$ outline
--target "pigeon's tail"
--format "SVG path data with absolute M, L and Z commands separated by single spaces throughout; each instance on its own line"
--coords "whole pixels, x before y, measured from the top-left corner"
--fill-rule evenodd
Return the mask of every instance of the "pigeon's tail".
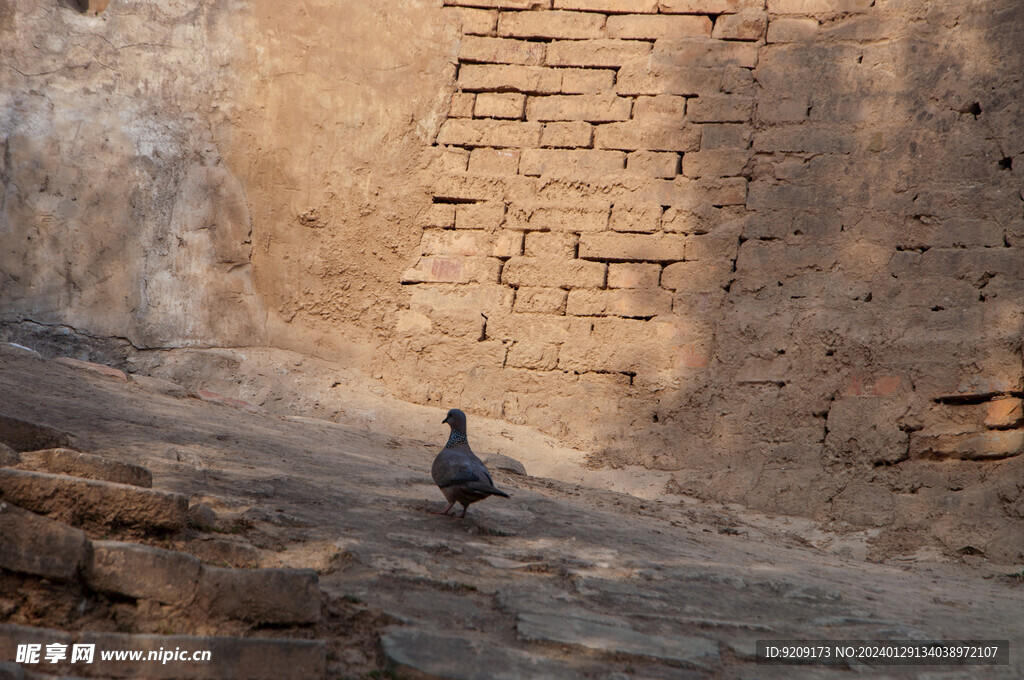
M 494 487 L 493 486 L 491 490 L 492 495 L 496 495 L 508 498 L 510 498 L 510 494 L 509 494 Z
M 509 494 L 485 482 L 475 482 L 468 485 L 467 486 L 474 491 L 489 495 L 496 495 L 508 498 L 510 498 Z

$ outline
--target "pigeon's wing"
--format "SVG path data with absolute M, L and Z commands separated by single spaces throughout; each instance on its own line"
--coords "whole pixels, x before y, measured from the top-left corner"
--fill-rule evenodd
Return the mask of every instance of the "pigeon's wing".
M 483 472 L 485 476 L 481 477 L 479 468 L 472 457 L 462 452 L 446 448 L 439 453 L 432 466 L 431 474 L 435 482 L 439 487 L 443 488 L 457 484 L 463 484 L 473 482 L 490 481 L 486 474 L 486 468 Z

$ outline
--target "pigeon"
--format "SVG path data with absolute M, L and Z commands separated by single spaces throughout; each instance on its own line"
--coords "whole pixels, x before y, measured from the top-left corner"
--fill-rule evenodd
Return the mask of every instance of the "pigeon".
M 448 514 L 457 501 L 463 505 L 461 517 L 465 517 L 468 505 L 492 495 L 496 495 L 508 498 L 509 494 L 496 488 L 484 464 L 472 451 L 468 443 L 466 432 L 466 414 L 458 409 L 450 409 L 442 423 L 449 424 L 451 431 L 449 439 L 432 464 L 431 473 L 433 479 L 449 502 L 448 506 L 439 514 Z

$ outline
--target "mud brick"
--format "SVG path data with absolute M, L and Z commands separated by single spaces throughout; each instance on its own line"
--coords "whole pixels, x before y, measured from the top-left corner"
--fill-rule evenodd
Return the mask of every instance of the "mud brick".
M 453 94 L 449 111 L 448 116 L 452 118 L 471 118 L 473 114 L 473 110 L 476 96 L 472 93 L 457 92 Z
M 568 175 L 577 176 L 581 174 L 603 174 L 621 170 L 625 163 L 625 155 L 618 151 L 541 149 L 528 149 L 523 151 L 520 167 L 521 174 L 535 176 L 548 175 L 561 176 Z
M 701 127 L 701 142 L 700 147 L 702 151 L 735 150 L 748 149 L 754 131 L 749 124 L 706 124 Z
M 711 19 L 707 16 L 665 15 L 618 15 L 609 17 L 605 29 L 609 38 L 630 39 L 652 39 L 686 37 L 711 37 L 712 25 Z
M 554 9 L 561 9 L 611 13 L 653 13 L 657 11 L 658 5 L 657 0 L 554 0 Z
M 618 203 L 613 206 L 609 226 L 613 230 L 619 232 L 639 232 L 650 233 L 655 231 L 659 228 L 663 211 L 661 205 L 653 203 L 632 204 L 626 203 Z
M 534 342 L 515 342 L 509 349 L 506 359 L 506 366 L 514 368 L 521 368 L 535 370 L 554 370 L 557 366 L 559 346 L 552 343 Z
M 874 0 L 768 0 L 768 11 L 772 14 L 826 14 L 864 11 L 874 5 Z
M 764 40 L 768 23 L 766 14 L 759 11 L 744 11 L 737 14 L 723 14 L 716 20 L 712 36 L 717 39 L 751 41 Z
M 746 68 L 756 67 L 758 55 L 758 45 L 735 41 L 725 41 L 707 38 L 664 38 L 656 41 L 652 54 L 652 62 L 656 65 L 663 65 L 669 67 L 717 67 L 736 66 Z
M 698 128 L 666 125 L 647 125 L 634 121 L 611 123 L 598 126 L 595 131 L 595 148 L 612 149 L 628 151 L 646 150 L 651 151 L 679 151 L 686 152 L 699 150 L 701 133 Z
M 458 229 L 495 229 L 503 224 L 505 213 L 505 204 L 495 201 L 461 205 L 457 206 L 454 226 Z
M 607 228 L 610 205 L 600 202 L 588 202 L 571 206 L 544 204 L 518 204 L 510 207 L 506 224 L 507 228 L 520 228 L 526 230 L 537 230 L 567 232 L 578 232 L 601 231 Z
M 555 94 L 560 92 L 562 83 L 562 74 L 556 69 L 534 66 L 495 65 L 489 64 L 466 64 L 459 68 L 458 84 L 465 91 L 511 91 L 542 94 Z
M 551 8 L 551 0 L 444 0 L 444 5 L 451 6 L 458 6 L 514 10 L 524 10 L 547 9 Z
M 579 238 L 576 234 L 569 232 L 534 231 L 525 233 L 524 252 L 527 257 L 559 257 L 567 259 L 574 259 Z
M 86 560 L 90 543 L 83 531 L 42 516 L 13 504 L 8 500 L 0 500 L 0 568 L 50 579 L 66 581 L 75 577 Z
M 477 230 L 425 230 L 421 244 L 421 254 L 447 256 L 451 255 L 474 256 L 509 257 L 522 254 L 523 232 L 507 230 L 495 234 L 489 231 Z
M 518 342 L 545 343 L 559 343 L 569 342 L 575 334 L 581 330 L 583 323 L 559 315 L 551 314 L 513 314 L 495 315 L 490 319 L 488 325 L 489 333 L 502 340 L 512 340 Z
M 607 284 L 609 288 L 641 288 L 650 289 L 658 286 L 662 267 L 656 264 L 636 263 L 615 263 L 609 265 Z
M 442 125 L 437 143 L 471 147 L 533 147 L 539 144 L 541 127 L 539 123 L 531 122 L 484 120 L 449 119 Z
M 501 38 L 473 36 L 467 36 L 462 39 L 459 54 L 459 60 L 465 62 L 476 62 L 523 65 L 539 65 L 543 63 L 545 46 L 541 43 Z
M 682 169 L 681 174 L 688 178 L 718 178 L 739 176 L 744 170 L 749 160 L 751 155 L 749 150 L 728 151 L 724 150 L 716 150 L 714 151 L 703 151 L 684 154 L 682 162 Z
M 564 11 L 552 11 L 548 12 L 502 12 L 498 22 L 497 33 L 501 36 L 524 38 L 557 39 L 590 39 L 603 37 L 603 30 L 605 23 L 605 17 L 599 14 Z
M 484 117 L 508 119 L 517 119 L 522 118 L 525 106 L 526 96 L 520 93 L 494 93 L 486 92 L 477 95 L 474 110 L 474 115 L 479 118 Z
M 987 402 L 984 423 L 988 428 L 1007 428 L 1020 426 L 1024 420 L 1024 406 L 1021 399 L 1016 397 L 1006 397 Z
M 569 292 L 566 307 L 566 314 L 576 316 L 616 316 L 628 318 L 651 317 L 661 314 L 666 314 L 671 311 L 672 293 L 656 287 L 607 290 L 573 290 Z
M 679 126 L 685 118 L 688 104 L 686 97 L 671 95 L 642 96 L 636 99 L 633 118 L 639 123 L 670 125 Z
M 659 12 L 667 14 L 677 13 L 682 14 L 730 14 L 752 9 L 761 10 L 765 8 L 765 0 L 659 0 Z
M 998 460 L 1018 456 L 1024 453 L 1024 430 L 1008 430 L 946 435 L 931 435 L 923 433 L 913 433 L 910 438 L 909 453 L 910 458 L 915 460 L 924 459 L 940 460 L 945 459 L 974 460 Z
M 518 173 L 520 151 L 513 149 L 494 149 L 481 147 L 472 150 L 469 161 L 469 172 L 474 173 L 502 175 L 514 175 Z M 451 224 L 446 226 L 454 225 L 454 219 Z
M 571 148 L 592 146 L 593 138 L 593 127 L 590 123 L 580 122 L 554 122 L 545 124 L 541 133 L 541 147 Z
M 414 268 L 404 271 L 401 277 L 401 283 L 497 283 L 501 269 L 501 261 L 493 258 L 479 257 L 421 257 Z
M 552 258 L 541 258 L 513 257 L 506 263 L 502 276 L 502 282 L 508 285 L 574 288 L 596 288 L 604 285 L 606 270 L 605 264 L 578 260 L 556 260 Z
M 798 94 L 794 96 L 777 96 L 769 95 L 759 99 L 756 107 L 755 120 L 774 123 L 789 122 L 801 122 L 807 119 L 810 106 L 810 100 L 807 94 Z
M 722 95 L 718 96 L 699 97 L 689 101 L 687 107 L 687 116 L 690 121 L 701 123 L 748 123 L 753 115 L 754 101 L 752 97 Z
M 420 214 L 417 220 L 417 224 L 422 227 L 435 227 L 446 228 L 454 226 L 455 218 L 455 205 L 451 204 L 432 204 Z
M 731 275 L 731 264 L 724 264 L 718 265 L 706 262 L 685 261 L 667 265 L 662 271 L 660 283 L 663 288 L 680 292 L 692 293 L 703 291 L 721 291 L 721 287 L 728 282 Z
M 558 288 L 528 287 L 520 287 L 516 292 L 514 307 L 514 311 L 518 313 L 531 313 L 564 314 L 567 294 L 565 290 Z
M 596 39 L 579 41 L 555 41 L 549 45 L 546 58 L 549 65 L 562 66 L 605 67 L 618 67 L 628 62 L 648 55 L 651 51 L 651 46 L 648 42 Z
M 454 14 L 461 26 L 462 33 L 466 35 L 493 35 L 498 19 L 498 12 L 494 10 L 472 8 L 452 7 L 443 10 L 447 13 Z
M 773 20 L 770 24 L 767 31 L 767 43 L 789 43 L 815 39 L 819 29 L 819 23 L 816 19 L 800 17 L 780 17 Z
M 629 120 L 633 102 L 629 98 L 618 97 L 612 94 L 602 95 L 567 95 L 536 97 L 531 97 L 526 108 L 527 119 L 545 121 L 570 121 L 609 122 Z
M 630 234 L 605 232 L 581 234 L 579 253 L 581 259 L 610 261 L 608 262 L 623 261 L 673 262 L 684 260 L 684 250 L 686 237 L 676 234 Z
M 647 95 L 670 94 L 696 96 L 724 93 L 753 94 L 753 77 L 750 69 L 738 67 L 668 67 L 650 64 L 648 60 L 641 60 L 627 63 L 620 69 L 616 84 L 616 91 L 621 95 Z
M 434 284 L 413 287 L 409 307 L 416 312 L 453 311 L 472 309 L 489 315 L 499 312 L 508 312 L 511 308 L 514 292 L 507 287 L 498 284 L 486 285 L 465 286 L 454 284 Z
M 680 154 L 669 152 L 636 151 L 627 155 L 627 170 L 636 173 L 652 177 L 670 179 L 679 173 L 680 165 Z
M 615 81 L 615 71 L 608 69 L 588 69 L 566 68 L 561 70 L 562 80 L 560 91 L 564 94 L 578 94 L 603 93 L 612 91 Z
M 188 554 L 139 544 L 114 541 L 96 541 L 92 543 L 93 552 L 91 564 L 86 575 L 89 586 L 96 590 L 116 593 L 130 597 L 156 600 L 165 603 L 189 603 L 193 598 L 200 571 L 200 560 Z

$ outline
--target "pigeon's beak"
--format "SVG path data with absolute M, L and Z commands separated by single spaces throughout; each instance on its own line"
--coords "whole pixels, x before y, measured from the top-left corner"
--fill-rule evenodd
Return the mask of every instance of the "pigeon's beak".
M 449 419 L 447 415 L 441 422 L 443 423 L 441 424 L 447 424 L 449 421 Z

